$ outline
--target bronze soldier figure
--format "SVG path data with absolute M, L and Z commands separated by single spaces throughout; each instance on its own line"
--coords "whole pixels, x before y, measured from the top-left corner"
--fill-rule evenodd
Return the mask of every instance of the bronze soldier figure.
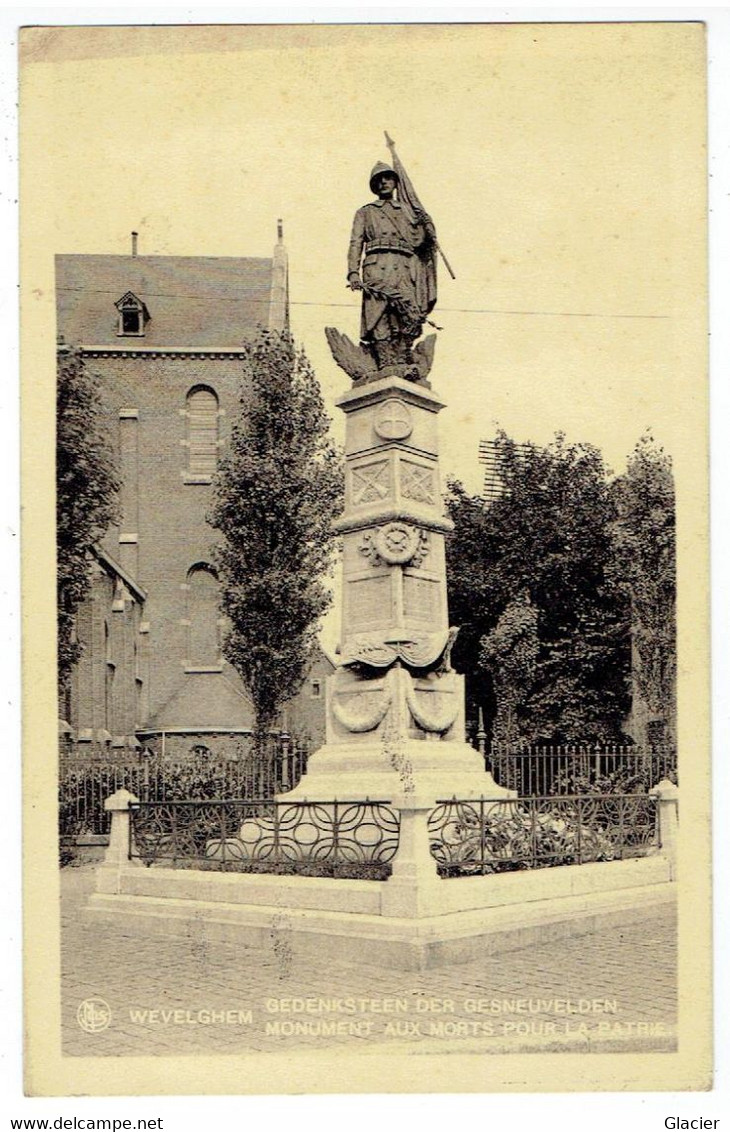
M 373 356 L 379 370 L 391 366 L 414 365 L 413 346 L 422 333 L 424 322 L 436 303 L 436 233 L 430 215 L 398 198 L 399 175 L 391 166 L 379 163 L 371 170 L 370 187 L 378 199 L 360 208 L 354 218 L 348 258 L 348 287 L 363 293 L 360 342 Z

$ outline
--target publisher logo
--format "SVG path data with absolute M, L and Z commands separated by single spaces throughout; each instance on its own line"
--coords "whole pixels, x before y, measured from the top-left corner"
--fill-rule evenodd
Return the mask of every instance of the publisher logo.
M 97 1033 L 103 1031 L 111 1024 L 111 1009 L 103 998 L 87 998 L 80 1003 L 77 1012 L 77 1020 L 80 1027 L 88 1033 Z

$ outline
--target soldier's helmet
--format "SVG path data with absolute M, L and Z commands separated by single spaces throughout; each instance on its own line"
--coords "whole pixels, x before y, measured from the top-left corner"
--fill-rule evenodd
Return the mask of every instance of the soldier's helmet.
M 400 178 L 392 167 L 382 162 L 378 162 L 373 168 L 370 177 L 369 187 L 374 194 L 377 191 L 376 186 L 377 180 L 384 174 L 388 174 L 394 177 L 398 186 Z

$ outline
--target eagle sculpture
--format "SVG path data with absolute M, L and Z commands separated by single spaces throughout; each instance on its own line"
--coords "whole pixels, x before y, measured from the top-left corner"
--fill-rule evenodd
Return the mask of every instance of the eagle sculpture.
M 335 362 L 357 384 L 375 380 L 380 377 L 392 374 L 414 381 L 426 382 L 433 363 L 436 338 L 435 334 L 427 336 L 413 348 L 413 364 L 399 364 L 387 367 L 387 370 L 379 370 L 375 360 L 369 350 L 362 345 L 356 345 L 344 334 L 332 327 L 325 327 L 326 338 Z

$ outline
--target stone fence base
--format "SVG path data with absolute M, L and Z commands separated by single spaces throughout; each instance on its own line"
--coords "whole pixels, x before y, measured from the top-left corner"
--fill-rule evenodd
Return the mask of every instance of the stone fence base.
M 88 913 L 94 920 L 112 920 L 141 935 L 170 934 L 235 943 L 239 947 L 279 954 L 284 944 L 291 954 L 324 961 L 335 958 L 415 970 L 452 962 L 467 962 L 478 956 L 592 932 L 642 917 L 648 908 L 673 903 L 676 898 L 675 868 L 677 807 L 676 788 L 668 783 L 661 787 L 659 852 L 640 858 L 457 878 L 440 878 L 429 849 L 426 805 L 400 806 L 400 841 L 389 880 L 379 881 L 145 867 L 137 857 L 130 859 L 129 794 L 122 790 L 106 802 L 114 817 L 107 858 L 97 871 L 97 892 L 90 898 Z
M 234 944 L 274 955 L 285 942 L 290 953 L 313 959 L 376 963 L 407 970 L 419 970 L 447 963 L 471 961 L 478 955 L 520 948 L 591 932 L 642 917 L 649 907 L 672 903 L 676 897 L 668 863 L 663 857 L 540 870 L 536 872 L 436 881 L 420 916 L 388 915 L 389 881 L 381 882 L 138 868 L 125 873 L 118 893 L 98 892 L 91 897 L 88 914 L 95 920 L 111 920 L 140 935 L 174 934 Z

